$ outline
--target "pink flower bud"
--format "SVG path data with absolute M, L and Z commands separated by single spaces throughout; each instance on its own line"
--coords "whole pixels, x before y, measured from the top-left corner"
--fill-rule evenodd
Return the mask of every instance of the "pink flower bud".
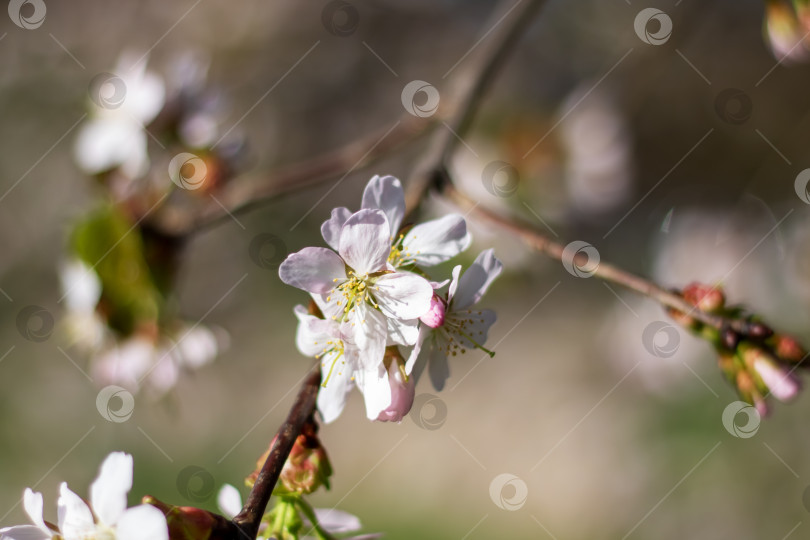
M 683 289 L 682 294 L 685 300 L 699 308 L 700 310 L 708 312 L 715 312 L 723 308 L 725 303 L 725 298 L 721 288 L 695 282 L 690 284 Z
M 143 497 L 142 502 L 157 508 L 165 514 L 169 532 L 169 537 L 173 540 L 217 540 L 235 537 L 239 533 L 231 521 L 224 517 L 205 510 L 193 507 L 180 507 L 164 503 L 149 495 Z
M 800 389 L 800 382 L 794 375 L 784 368 L 779 366 L 765 355 L 760 355 L 753 363 L 754 369 L 767 387 L 772 395 L 781 401 L 788 401 L 794 398 L 798 393 Z
M 420 317 L 420 319 L 423 323 L 432 328 L 438 328 L 444 324 L 445 316 L 445 305 L 441 298 L 434 294 L 431 300 L 429 311 Z
M 778 334 L 773 337 L 774 351 L 779 358 L 787 362 L 799 363 L 803 359 L 806 353 L 797 340 L 790 336 L 782 334 Z
M 407 415 L 413 404 L 415 393 L 415 384 L 414 377 L 408 377 L 407 382 L 401 369 L 397 361 L 391 361 L 388 370 L 389 382 L 391 390 L 391 404 L 384 410 L 379 415 L 376 420 L 383 422 L 393 421 L 394 422 L 401 422 L 405 415 Z M 442 318 L 444 313 L 442 308 Z

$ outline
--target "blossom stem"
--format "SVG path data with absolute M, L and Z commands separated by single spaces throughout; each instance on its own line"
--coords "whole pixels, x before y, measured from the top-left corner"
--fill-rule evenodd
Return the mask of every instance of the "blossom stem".
M 320 382 L 320 365 L 316 364 L 303 383 L 287 418 L 283 425 L 278 429 L 276 441 L 258 475 L 245 504 L 242 510 L 233 520 L 234 524 L 249 538 L 256 538 L 261 521 L 274 488 L 295 441 L 300 434 L 305 424 L 311 417 L 315 409 L 317 395 Z
M 486 348 L 473 339 L 470 335 L 461 329 L 456 329 L 460 334 L 468 340 L 475 345 L 475 347 L 481 350 L 487 354 L 492 358 L 495 356 L 495 353 Z
M 310 522 L 312 526 L 310 531 L 304 536 L 307 536 L 313 532 L 317 535 L 319 540 L 334 540 L 335 537 L 329 534 L 320 524 L 313 508 L 303 497 L 296 497 L 294 501 L 297 506 Z

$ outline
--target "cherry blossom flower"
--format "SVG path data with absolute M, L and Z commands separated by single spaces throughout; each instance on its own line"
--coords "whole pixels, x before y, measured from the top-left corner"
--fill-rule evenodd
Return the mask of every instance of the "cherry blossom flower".
M 366 186 L 362 199 L 362 209 L 378 209 L 384 212 L 389 223 L 392 246 L 388 259 L 393 268 L 402 268 L 414 265 L 428 267 L 447 261 L 467 249 L 471 242 L 471 236 L 467 231 L 465 219 L 460 215 L 452 214 L 414 226 L 403 234 L 398 234 L 405 212 L 405 201 L 402 185 L 396 177 L 375 175 Z M 333 209 L 330 219 L 323 223 L 321 229 L 324 239 L 332 248 L 337 250 L 342 227 L 352 214 L 347 208 L 342 207 Z
M 146 70 L 146 59 L 132 52 L 125 52 L 119 59 L 114 74 L 108 74 L 107 81 L 99 80 L 98 88 L 90 88 L 96 94 L 89 119 L 81 128 L 75 146 L 75 159 L 82 170 L 89 174 L 96 174 L 120 166 L 125 175 L 131 178 L 141 177 L 146 171 L 149 163 L 147 151 L 147 135 L 144 126 L 154 119 L 163 107 L 165 100 L 165 84 L 159 76 Z
M 442 389 L 449 374 L 447 357 L 466 353 L 467 349 L 480 349 L 491 356 L 495 354 L 484 348 L 489 329 L 496 319 L 495 313 L 490 310 L 477 310 L 472 307 L 478 303 L 492 282 L 502 271 L 502 263 L 495 257 L 492 248 L 480 253 L 472 265 L 460 276 L 461 266 L 456 266 L 453 271 L 446 298 L 435 295 L 430 309 L 423 317 L 418 339 L 406 363 L 405 372 L 410 375 L 413 371 L 416 378 L 427 365 L 433 386 L 438 391 Z
M 309 247 L 288 256 L 279 268 L 280 279 L 288 284 L 320 296 L 321 309 L 326 317 L 338 322 L 349 322 L 353 342 L 359 350 L 362 369 L 371 371 L 380 366 L 390 332 L 392 339 L 403 341 L 414 340 L 417 335 L 401 327 L 415 328 L 416 320 L 429 309 L 433 290 L 428 280 L 411 273 L 393 271 L 387 260 L 391 251 L 390 224 L 382 210 L 363 209 L 349 216 L 341 227 L 337 252 L 325 248 Z
M 344 408 L 348 394 L 356 385 L 364 395 L 368 419 L 374 420 L 391 404 L 391 390 L 382 367 L 375 367 L 365 371 L 360 362 L 360 351 L 351 340 L 352 336 L 347 323 L 338 323 L 330 319 L 321 319 L 309 314 L 303 306 L 296 306 L 295 311 L 299 321 L 296 337 L 297 348 L 305 355 L 317 358 L 321 366 L 321 386 L 317 399 L 318 409 L 324 422 L 331 423 L 339 416 Z
M 103 462 L 99 475 L 90 487 L 90 506 L 68 488 L 66 483 L 61 483 L 58 504 L 58 526 L 54 531 L 43 519 L 43 495 L 28 488 L 24 491 L 23 506 L 33 525 L 14 526 L 0 529 L 0 540 L 44 540 L 48 539 L 63 540 L 169 540 L 168 528 L 164 514 L 156 508 L 146 504 L 127 509 L 127 494 L 132 487 L 133 467 L 132 455 L 114 451 Z

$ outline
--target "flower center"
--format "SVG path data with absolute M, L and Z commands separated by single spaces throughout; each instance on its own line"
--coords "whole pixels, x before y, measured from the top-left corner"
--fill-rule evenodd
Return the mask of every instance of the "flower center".
M 482 351 L 489 355 L 490 357 L 494 357 L 495 353 L 482 345 L 478 340 L 484 340 L 483 330 L 476 331 L 473 325 L 477 316 L 480 320 L 480 323 L 484 323 L 484 319 L 480 317 L 484 314 L 480 311 L 476 312 L 467 309 L 464 313 L 465 317 L 459 317 L 449 316 L 445 319 L 442 329 L 447 338 L 446 349 L 446 353 L 455 357 L 458 353 L 465 354 L 467 347 L 465 341 L 471 343 L 473 347 Z
M 334 293 L 340 295 L 337 301 L 337 305 L 343 307 L 343 313 L 341 317 L 333 316 L 333 320 L 346 321 L 356 306 L 366 301 L 375 308 L 379 307 L 375 300 L 371 294 L 371 290 L 374 289 L 373 280 L 368 274 L 361 276 L 357 275 L 353 270 L 348 270 L 347 275 L 348 279 L 334 288 L 326 300 L 330 302 Z M 338 281 L 336 277 L 334 282 Z
M 413 255 L 418 255 L 420 252 L 411 253 L 404 244 L 404 235 L 400 234 L 392 245 L 388 258 L 389 263 L 396 268 L 409 265 L 414 263 Z

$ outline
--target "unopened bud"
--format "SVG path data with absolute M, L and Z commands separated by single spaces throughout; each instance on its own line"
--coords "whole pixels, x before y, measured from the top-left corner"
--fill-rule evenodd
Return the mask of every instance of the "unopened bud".
M 765 18 L 765 33 L 775 57 L 780 61 L 802 61 L 808 58 L 808 50 L 803 43 L 805 33 L 793 7 L 780 0 L 767 0 Z
M 763 354 L 758 357 L 754 362 L 753 368 L 773 396 L 784 402 L 791 400 L 797 396 L 801 388 L 800 381 L 789 371 L 782 366 L 778 365 L 775 360 Z
M 683 289 L 682 294 L 685 300 L 703 311 L 711 313 L 717 312 L 723 308 L 725 304 L 725 297 L 719 285 L 714 287 L 695 282 L 688 285 Z
M 391 402 L 389 406 L 379 414 L 376 420 L 384 422 L 401 422 L 404 417 L 409 413 L 413 405 L 415 394 L 415 381 L 413 376 L 409 377 L 405 374 L 404 366 L 404 362 L 397 351 L 396 358 L 389 363 L 388 370 L 388 378 L 391 391 Z
M 747 335 L 755 339 L 765 339 L 769 337 L 773 334 L 773 330 L 766 325 L 758 321 L 747 321 L 745 329 Z
M 797 340 L 790 336 L 782 334 L 775 334 L 772 341 L 774 353 L 781 359 L 787 362 L 794 363 L 800 362 L 807 354 Z
M 419 318 L 422 322 L 431 328 L 438 328 L 444 324 L 445 316 L 445 307 L 444 302 L 441 298 L 434 294 L 431 300 L 429 311 Z
M 223 540 L 237 537 L 239 532 L 234 524 L 225 517 L 205 510 L 193 507 L 179 507 L 164 503 L 151 496 L 144 496 L 142 502 L 158 508 L 165 514 L 171 540 Z
M 740 337 L 737 332 L 728 327 L 724 327 L 720 332 L 720 342 L 726 349 L 731 350 L 735 350 L 740 342 Z
M 289 455 L 283 467 L 277 484 L 273 492 L 273 495 L 308 494 L 313 492 L 323 485 L 329 490 L 329 478 L 332 473 L 332 468 L 325 450 L 317 437 L 315 423 L 306 423 L 301 433 L 296 439 Z M 257 460 L 257 468 L 246 479 L 247 486 L 252 486 L 255 482 L 276 441 L 275 437 L 271 442 L 269 449 Z

